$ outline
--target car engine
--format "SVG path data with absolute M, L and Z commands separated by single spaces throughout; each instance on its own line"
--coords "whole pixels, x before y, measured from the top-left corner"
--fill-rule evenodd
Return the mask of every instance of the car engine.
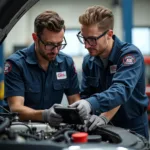
M 88 135 L 88 138 L 86 143 L 77 143 L 73 141 L 72 134 L 75 133 L 81 132 L 85 132 L 83 126 L 75 124 L 60 124 L 60 126 L 56 127 L 52 127 L 47 123 L 27 121 L 28 122 L 22 122 L 18 121 L 18 117 L 17 113 L 1 113 L 0 116 L 0 149 L 4 149 L 7 150 L 11 149 L 22 150 L 26 149 L 31 150 L 36 149 L 36 150 L 40 149 L 45 150 L 49 149 L 60 150 L 77 150 L 81 149 L 82 150 L 86 149 L 93 150 L 97 148 L 101 148 L 103 150 L 110 148 L 112 150 L 120 150 L 122 149 L 117 149 L 115 148 L 122 147 L 138 150 L 146 150 L 150 149 L 150 146 L 147 140 L 143 137 L 142 136 L 128 130 L 110 125 L 101 126 L 92 131 L 87 131 Z

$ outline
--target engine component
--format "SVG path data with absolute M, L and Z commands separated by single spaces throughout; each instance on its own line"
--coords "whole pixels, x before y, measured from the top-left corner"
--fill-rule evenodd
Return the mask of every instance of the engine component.
M 0 117 L 0 149 L 3 149 L 8 150 L 14 148 L 18 150 L 26 150 L 26 149 L 30 150 L 35 148 L 36 150 L 40 149 L 45 150 L 49 149 L 60 150 L 71 150 L 72 146 L 78 145 L 81 150 L 87 149 L 91 150 L 95 150 L 93 149 L 99 147 L 99 148 L 103 147 L 104 149 L 105 150 L 106 146 L 111 148 L 112 150 L 116 148 L 117 147 L 122 147 L 131 148 L 137 150 L 150 150 L 150 146 L 147 140 L 142 136 L 122 128 L 116 127 L 109 125 L 102 126 L 92 131 L 88 132 L 87 142 L 84 145 L 79 143 L 75 143 L 72 137 L 73 134 L 76 133 L 83 132 L 83 129 L 76 125 L 61 124 L 59 127 L 55 128 L 50 127 L 49 124 L 32 122 L 31 121 L 27 122 L 11 122 L 9 118 L 6 119 L 2 117 Z M 92 145 L 92 148 L 90 149 L 90 145 Z

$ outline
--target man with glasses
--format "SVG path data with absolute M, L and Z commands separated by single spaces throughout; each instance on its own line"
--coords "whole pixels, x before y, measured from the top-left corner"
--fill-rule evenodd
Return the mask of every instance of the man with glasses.
M 52 11 L 45 11 L 36 17 L 34 24 L 34 32 L 32 35 L 34 42 L 32 45 L 24 49 L 20 50 L 13 54 L 6 60 L 5 67 L 5 99 L 7 99 L 9 106 L 11 111 L 19 113 L 21 120 L 33 120 L 40 121 L 49 122 L 51 126 L 57 126 L 62 120 L 61 116 L 57 114 L 54 109 L 57 106 L 63 106 L 60 104 L 64 93 L 66 94 L 69 104 L 71 104 L 76 101 L 80 99 L 79 94 L 79 87 L 78 82 L 77 75 L 72 58 L 64 54 L 61 50 L 64 49 L 67 44 L 66 40 L 64 36 L 65 28 L 64 21 L 56 12 Z
M 148 139 L 148 120 L 147 113 L 148 99 L 145 93 L 145 79 L 144 62 L 143 57 L 140 51 L 137 47 L 132 44 L 120 41 L 117 37 L 113 32 L 114 21 L 114 17 L 112 11 L 104 7 L 100 6 L 89 7 L 79 18 L 79 22 L 81 23 L 81 31 L 77 35 L 80 42 L 86 46 L 84 47 L 88 50 L 89 54 L 85 56 L 82 68 L 83 72 L 83 76 L 81 88 L 81 94 L 82 100 L 81 100 L 70 105 L 70 107 L 76 107 L 79 111 L 81 117 L 85 118 L 89 117 L 87 125 L 90 129 L 94 129 L 98 126 L 103 124 L 107 124 L 110 120 L 113 125 L 132 130 L 133 131 L 144 136 Z

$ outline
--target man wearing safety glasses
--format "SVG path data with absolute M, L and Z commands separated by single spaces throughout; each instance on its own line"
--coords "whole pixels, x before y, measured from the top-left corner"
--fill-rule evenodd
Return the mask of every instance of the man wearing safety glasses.
M 77 75 L 72 58 L 64 54 L 61 50 L 64 49 L 67 44 L 66 40 L 64 36 L 65 28 L 64 21 L 56 12 L 52 11 L 45 11 L 36 17 L 34 24 L 34 32 L 32 35 L 34 42 L 32 45 L 24 49 L 20 50 L 13 54 L 6 60 L 5 67 L 5 99 L 7 99 L 11 111 L 19 113 L 20 119 L 25 120 L 33 120 L 49 122 L 51 126 L 56 126 L 63 121 L 60 115 L 56 114 L 54 107 L 63 105 L 60 104 L 64 93 L 66 94 L 69 104 L 71 104 L 76 101 L 80 99 L 79 94 L 79 87 L 78 82 Z
M 145 79 L 144 62 L 143 57 L 139 49 L 132 44 L 120 41 L 117 37 L 113 32 L 114 21 L 114 17 L 110 9 L 100 6 L 89 7 L 79 18 L 79 22 L 81 23 L 81 31 L 77 35 L 80 42 L 86 46 L 84 47 L 88 50 L 89 54 L 84 57 L 82 68 L 83 70 L 81 90 L 81 94 L 82 100 L 81 100 L 70 105 L 70 107 L 76 107 L 79 111 L 80 116 L 85 119 L 88 119 L 87 125 L 90 130 L 95 129 L 97 126 L 107 124 L 111 120 L 111 124 L 124 128 L 129 129 L 135 132 L 144 136 L 148 139 L 148 119 L 146 110 L 148 105 L 148 99 L 145 93 Z

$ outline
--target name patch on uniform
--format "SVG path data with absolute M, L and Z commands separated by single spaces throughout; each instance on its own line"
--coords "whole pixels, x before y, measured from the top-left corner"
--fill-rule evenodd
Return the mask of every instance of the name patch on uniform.
M 123 59 L 123 64 L 126 65 L 131 65 L 135 63 L 136 61 L 135 57 L 131 55 L 126 55 Z
M 4 74 L 5 74 L 9 73 L 12 69 L 12 64 L 10 62 L 6 62 L 4 68 Z
M 116 73 L 117 67 L 117 65 L 113 65 L 111 66 L 110 67 L 110 72 L 111 74 Z
M 66 71 L 62 71 L 64 72 L 56 72 L 57 80 L 66 79 L 67 78 Z

